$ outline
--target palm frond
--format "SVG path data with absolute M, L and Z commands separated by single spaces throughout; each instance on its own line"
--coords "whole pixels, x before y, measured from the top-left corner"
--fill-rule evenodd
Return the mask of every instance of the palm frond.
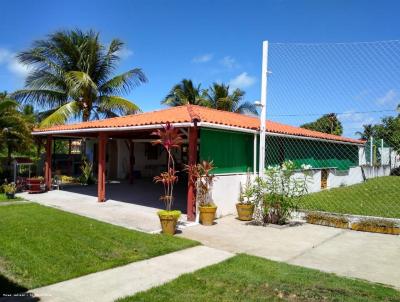
M 254 115 L 258 115 L 257 107 L 254 103 L 248 102 L 244 102 L 240 104 L 235 111 L 236 113 L 249 114 Z
M 50 114 L 40 123 L 40 127 L 46 127 L 54 125 L 64 124 L 69 119 L 75 115 L 79 112 L 81 108 L 79 103 L 75 101 L 71 101 L 64 105 L 57 108 L 54 112 Z
M 23 90 L 18 90 L 11 94 L 12 97 L 23 104 L 29 102 L 35 103 L 40 106 L 44 108 L 50 108 L 64 104 L 68 100 L 68 96 L 66 92 L 47 89 L 21 89 Z
M 126 99 L 118 96 L 101 96 L 99 99 L 99 111 L 104 113 L 105 112 L 109 112 L 108 117 L 112 116 L 111 115 L 111 112 L 118 115 L 118 114 L 122 115 L 133 114 L 140 112 L 140 108 L 137 105 Z
M 147 82 L 147 79 L 141 69 L 136 68 L 116 76 L 106 82 L 99 87 L 100 93 L 105 94 L 114 94 L 129 93 L 131 89 L 138 86 L 143 83 Z
M 66 73 L 65 74 L 65 80 L 71 93 L 76 94 L 82 94 L 83 91 L 88 91 L 89 89 L 92 93 L 97 94 L 97 90 L 98 90 L 96 83 L 94 83 L 89 74 L 86 73 L 82 71 L 70 71 Z

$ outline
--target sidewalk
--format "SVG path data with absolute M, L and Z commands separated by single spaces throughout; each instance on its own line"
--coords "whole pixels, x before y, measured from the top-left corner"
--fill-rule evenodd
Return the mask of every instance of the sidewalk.
M 34 289 L 30 291 L 43 302 L 72 302 L 76 301 L 99 302 L 108 302 L 146 290 L 172 280 L 183 274 L 193 272 L 204 267 L 218 263 L 234 256 L 234 254 L 204 246 L 199 246 L 164 255 L 146 260 L 132 263 L 127 265 L 88 275 L 40 288 Z

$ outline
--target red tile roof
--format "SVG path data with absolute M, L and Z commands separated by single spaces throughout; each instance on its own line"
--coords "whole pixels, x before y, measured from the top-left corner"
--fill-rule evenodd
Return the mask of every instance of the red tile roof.
M 113 128 L 163 124 L 167 122 L 176 123 L 189 123 L 195 120 L 209 123 L 255 130 L 259 130 L 259 119 L 256 117 L 213 109 L 192 105 L 185 105 L 183 106 L 173 107 L 161 110 L 126 116 L 66 125 L 61 125 L 44 128 L 35 129 L 34 132 L 46 132 L 50 131 L 54 132 L 70 130 L 79 130 L 99 128 Z M 364 144 L 364 141 L 319 132 L 283 124 L 271 121 L 266 121 L 266 130 L 273 133 L 315 138 L 360 144 Z

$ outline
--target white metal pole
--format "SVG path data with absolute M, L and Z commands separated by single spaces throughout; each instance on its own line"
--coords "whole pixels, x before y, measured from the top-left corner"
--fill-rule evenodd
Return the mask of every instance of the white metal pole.
M 253 149 L 253 174 L 256 175 L 257 171 L 257 134 L 255 133 L 254 132 Z
M 261 104 L 260 127 L 260 133 L 259 156 L 259 175 L 260 177 L 264 176 L 265 164 L 265 145 L 266 123 L 266 111 L 267 89 L 267 82 L 268 50 L 268 41 L 263 41 L 262 60 L 262 64 L 261 87 Z
M 384 142 L 382 138 L 381 141 L 381 165 L 383 165 L 383 160 L 384 146 Z
M 373 164 L 373 138 L 371 135 L 370 140 L 370 165 L 372 168 Z

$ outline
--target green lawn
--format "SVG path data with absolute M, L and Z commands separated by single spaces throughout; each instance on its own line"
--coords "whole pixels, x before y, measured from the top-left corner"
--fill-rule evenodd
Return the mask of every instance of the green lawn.
M 301 208 L 308 210 L 315 210 L 348 214 L 352 214 L 376 216 L 395 218 L 400 218 L 400 176 L 388 176 L 368 180 L 367 182 L 346 187 L 341 187 L 307 195 L 301 202 Z
M 173 281 L 166 284 L 118 301 L 122 302 L 143 301 L 180 301 L 184 302 L 221 301 L 331 301 L 362 302 L 375 301 L 379 302 L 390 301 L 400 301 L 400 292 L 388 287 L 362 281 L 339 277 L 333 274 L 324 273 L 317 271 L 246 255 L 239 255 L 224 262 L 203 269 L 191 274 L 184 275 Z
M 0 202 L 7 202 L 14 201 L 18 201 L 22 200 L 21 198 L 17 197 L 14 199 L 9 199 L 5 196 L 7 195 L 3 193 L 0 193 Z
M 0 206 L 0 292 L 18 291 L 18 287 L 29 289 L 73 278 L 82 275 L 137 261 L 197 245 L 197 242 L 170 236 L 148 234 L 123 228 L 36 204 L 31 203 Z

